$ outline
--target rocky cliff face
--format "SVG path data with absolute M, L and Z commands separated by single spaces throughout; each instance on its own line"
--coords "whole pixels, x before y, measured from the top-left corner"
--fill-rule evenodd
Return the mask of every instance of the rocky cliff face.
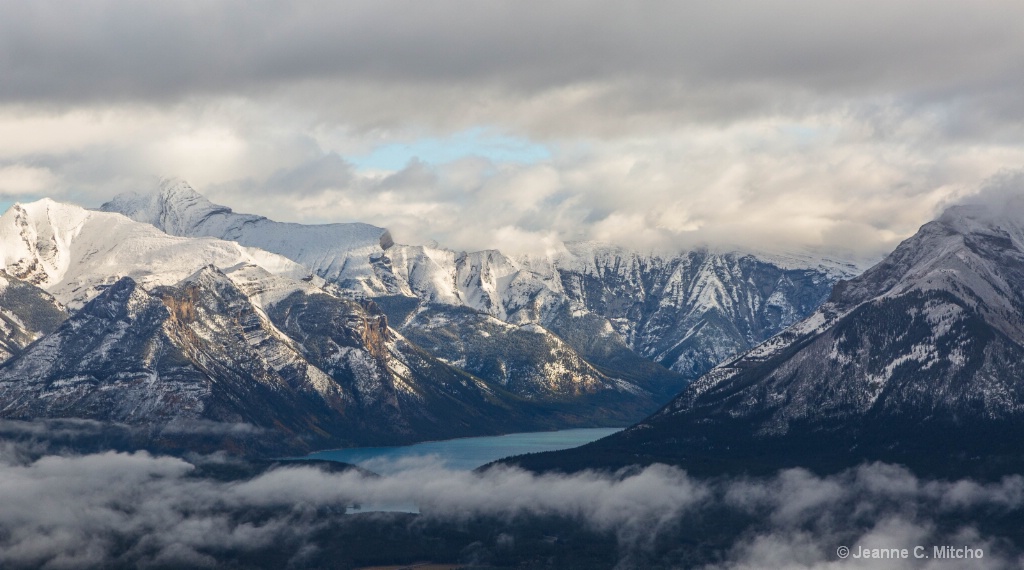
M 761 342 L 807 316 L 826 299 L 835 280 L 854 273 L 854 267 L 823 262 L 811 267 L 791 267 L 777 259 L 765 260 L 749 254 L 702 249 L 671 256 L 646 255 L 594 244 L 569 244 L 569 254 L 555 261 L 555 269 L 561 289 L 573 305 L 605 318 L 628 346 L 641 355 L 690 378 L 698 377 L 720 362 Z
M 372 434 L 383 431 L 398 434 L 406 441 L 443 438 L 529 429 L 550 429 L 558 426 L 565 419 L 558 416 L 555 398 L 546 393 L 533 403 L 520 397 L 505 387 L 464 372 L 437 359 L 390 328 L 386 317 L 374 303 L 342 299 L 323 293 L 297 292 L 269 308 L 268 314 L 278 328 L 299 344 L 306 359 L 330 375 L 357 404 L 349 415 L 359 433 Z
M 330 419 L 345 409 L 346 395 L 322 372 L 307 365 L 286 339 L 275 333 L 220 272 L 203 270 L 175 287 L 164 287 L 152 295 L 130 278 L 122 278 L 63 323 L 59 328 L 0 366 L 1 416 L 16 419 L 74 417 L 121 423 L 155 431 L 163 437 L 176 430 L 187 432 L 192 425 L 207 429 L 212 421 L 227 435 L 237 425 L 245 432 L 266 431 L 270 439 L 292 438 L 314 440 L 329 434 Z

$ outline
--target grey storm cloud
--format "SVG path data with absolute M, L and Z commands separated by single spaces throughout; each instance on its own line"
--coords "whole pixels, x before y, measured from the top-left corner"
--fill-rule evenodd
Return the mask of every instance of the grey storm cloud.
M 424 112 L 437 113 L 437 104 L 454 105 L 453 93 L 465 93 L 457 106 L 483 109 L 501 98 L 525 100 L 551 95 L 613 111 L 642 115 L 668 109 L 712 116 L 813 104 L 799 93 L 845 98 L 896 94 L 916 103 L 983 96 L 994 112 L 1020 110 L 1018 93 L 1024 77 L 1024 8 L 1018 2 L 878 1 L 843 4 L 810 1 L 748 1 L 727 3 L 605 2 L 561 1 L 529 6 L 509 1 L 462 2 L 444 0 L 427 3 L 390 1 L 276 3 L 231 1 L 154 3 L 111 1 L 83 2 L 2 2 L 4 17 L 0 25 L 0 100 L 16 103 L 107 101 L 169 101 L 197 95 L 267 92 L 302 85 L 338 84 L 346 92 L 394 102 L 393 112 L 416 113 L 416 100 Z M 398 94 L 403 86 L 418 92 Z

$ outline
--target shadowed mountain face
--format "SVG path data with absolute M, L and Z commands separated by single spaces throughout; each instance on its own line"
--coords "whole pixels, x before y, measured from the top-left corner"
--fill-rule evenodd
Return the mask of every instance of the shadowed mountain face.
M 1024 430 L 1024 232 L 1019 218 L 978 207 L 955 207 L 899 246 L 889 257 L 857 278 L 837 285 L 831 298 L 808 319 L 743 355 L 721 365 L 693 384 L 660 412 L 628 430 L 576 451 L 522 460 L 534 467 L 604 465 L 659 461 L 675 462 L 695 471 L 770 470 L 795 464 L 833 470 L 868 460 L 896 461 L 933 473 L 993 475 L 1024 468 L 1020 445 Z
M 384 426 L 392 430 L 401 429 L 406 441 L 504 432 L 555 429 L 560 427 L 623 423 L 653 402 L 649 395 L 625 383 L 617 383 L 604 378 L 604 383 L 580 384 L 570 375 L 564 385 L 534 387 L 510 385 L 491 380 L 488 376 L 470 374 L 441 360 L 388 327 L 387 318 L 374 303 L 347 300 L 320 293 L 295 293 L 269 308 L 268 315 L 280 330 L 298 343 L 306 359 L 336 379 L 358 404 L 359 425 L 373 433 Z M 609 402 L 618 403 L 622 408 L 603 409 Z
M 312 441 L 345 437 L 344 414 L 352 399 L 330 377 L 308 364 L 286 338 L 276 332 L 224 275 L 212 268 L 201 271 L 175 287 L 163 287 L 150 295 L 130 278 L 120 280 L 77 312 L 55 331 L 0 367 L 0 399 L 4 404 L 1 414 L 8 418 L 74 417 L 121 423 L 153 430 L 158 438 L 175 439 L 175 435 L 186 435 L 191 426 L 200 426 L 207 436 L 214 422 L 224 436 L 265 432 L 268 447 L 282 446 L 282 440 L 291 437 Z
M 753 255 L 695 250 L 668 257 L 642 255 L 613 248 L 574 243 L 570 247 L 573 262 L 565 261 L 557 269 L 562 288 L 568 298 L 591 313 L 605 318 L 629 347 L 639 354 L 690 379 L 696 379 L 724 360 L 750 348 L 809 315 L 824 301 L 838 276 L 851 274 L 834 267 L 788 268 L 781 262 L 761 259 Z M 569 318 L 548 318 L 549 326 L 559 330 L 572 328 L 575 323 Z

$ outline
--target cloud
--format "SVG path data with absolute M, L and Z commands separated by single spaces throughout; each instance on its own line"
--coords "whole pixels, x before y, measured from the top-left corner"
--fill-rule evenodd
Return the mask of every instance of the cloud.
M 241 211 L 256 211 L 281 220 L 315 222 L 358 220 L 389 228 L 398 242 L 418 244 L 436 241 L 451 248 L 471 251 L 492 248 L 513 253 L 548 250 L 559 240 L 596 240 L 642 249 L 677 250 L 704 243 L 741 247 L 812 248 L 846 251 L 876 259 L 937 215 L 947 203 L 970 193 L 1004 163 L 1024 162 L 1024 150 L 993 146 L 990 153 L 952 143 L 901 147 L 871 144 L 857 134 L 860 127 L 850 115 L 826 115 L 798 123 L 781 119 L 767 119 L 723 129 L 690 126 L 670 135 L 586 145 L 584 151 L 557 145 L 550 159 L 535 163 L 505 163 L 478 157 L 437 164 L 415 160 L 394 172 L 363 171 L 334 153 L 317 156 L 295 167 L 285 167 L 263 181 L 228 182 L 199 189 Z M 309 176 L 323 171 L 333 164 L 334 176 Z
M 148 189 L 161 177 L 182 177 L 213 199 L 241 211 L 301 222 L 362 221 L 388 227 L 401 243 L 437 242 L 456 249 L 546 250 L 560 240 L 594 239 L 640 248 L 686 248 L 698 243 L 840 250 L 875 260 L 940 212 L 943 205 L 972 192 L 994 173 L 1024 165 L 1023 35 L 1020 3 L 998 0 L 970 6 L 951 1 L 871 2 L 852 8 L 802 0 L 699 5 L 556 2 L 525 11 L 512 1 L 432 2 L 429 7 L 388 2 L 306 3 L 300 6 L 229 1 L 148 5 L 109 0 L 84 7 L 44 2 L 6 2 L 0 33 L 0 126 L 0 191 L 5 200 L 29 200 L 47 195 L 96 207 L 120 191 Z
M 154 189 L 160 176 L 182 176 L 214 201 L 279 220 L 311 223 L 361 221 L 389 228 L 400 243 L 422 244 L 433 240 L 451 248 L 471 251 L 493 248 L 513 253 L 551 249 L 551 243 L 567 240 L 598 240 L 641 249 L 681 249 L 698 244 L 843 250 L 877 259 L 954 201 L 977 190 L 994 173 L 1024 164 L 1024 146 L 998 141 L 982 143 L 915 135 L 908 139 L 876 140 L 865 119 L 844 111 L 797 119 L 781 117 L 753 119 L 727 127 L 680 124 L 673 132 L 611 140 L 567 141 L 547 145 L 551 155 L 531 163 L 472 156 L 440 163 L 414 159 L 394 172 L 360 168 L 354 158 L 387 141 L 416 140 L 414 134 L 393 132 L 381 137 L 317 133 L 305 119 L 271 113 L 252 103 L 181 110 L 134 108 L 87 117 L 85 112 L 46 117 L 0 112 L 0 123 L 26 145 L 23 151 L 12 141 L 0 142 L 0 182 L 10 181 L 2 190 L 8 199 L 27 200 L 48 196 L 96 207 L 120 191 Z M 42 133 L 49 133 L 56 144 L 49 152 Z
M 975 192 L 960 197 L 952 204 L 985 209 L 992 215 L 1002 218 L 1006 218 L 1016 224 L 1020 224 L 1019 219 L 1024 217 L 1024 168 L 1002 170 L 990 178 Z
M 285 97 L 313 94 L 309 103 L 349 108 L 367 124 L 403 124 L 411 115 L 428 122 L 451 121 L 473 126 L 488 116 L 518 116 L 534 129 L 557 130 L 585 128 L 585 116 L 628 128 L 629 121 L 669 115 L 716 118 L 790 106 L 810 106 L 821 97 L 901 93 L 920 101 L 980 95 L 1020 110 L 1010 96 L 1020 84 L 1023 41 L 1016 23 L 1024 14 L 1018 3 L 997 1 L 978 6 L 949 1 L 892 3 L 872 1 L 854 8 L 810 2 L 745 2 L 732 6 L 655 4 L 638 7 L 612 2 L 563 1 L 524 11 L 508 0 L 465 3 L 444 0 L 426 7 L 394 2 L 307 3 L 297 6 L 229 1 L 157 5 L 112 1 L 75 8 L 52 2 L 6 3 L 0 48 L 13 56 L 0 60 L 0 72 L 5 77 L 0 98 L 11 102 L 176 101 L 195 96 L 275 93 Z M 449 104 L 462 92 L 461 105 Z
M 208 435 L 213 436 L 231 436 L 242 437 L 262 435 L 267 435 L 267 430 L 248 423 L 238 422 L 233 423 L 196 419 L 185 420 L 181 419 L 176 419 L 163 426 L 160 431 L 161 436 L 191 435 L 200 436 Z
M 0 563 L 6 567 L 86 568 L 116 565 L 141 567 L 167 565 L 206 567 L 265 556 L 268 564 L 303 566 L 332 551 L 331 537 L 348 525 L 378 524 L 343 514 L 350 504 L 411 504 L 420 507 L 419 534 L 431 525 L 462 525 L 490 519 L 503 529 L 491 546 L 513 551 L 519 542 L 514 534 L 535 520 L 552 520 L 602 536 L 616 537 L 621 569 L 697 561 L 715 568 L 824 568 L 863 567 L 862 561 L 836 559 L 836 547 L 893 548 L 954 544 L 984 549 L 983 568 L 1011 565 L 1014 549 L 1005 539 L 982 530 L 991 520 L 1013 521 L 1024 506 L 1024 479 L 1016 475 L 994 482 L 920 480 L 903 468 L 876 463 L 824 478 L 795 468 L 763 479 L 727 478 L 707 481 L 695 480 L 679 469 L 657 465 L 618 472 L 536 475 L 508 467 L 480 473 L 448 470 L 429 459 L 405 460 L 388 468 L 393 474 L 382 478 L 359 471 L 334 472 L 301 464 L 247 472 L 243 461 L 221 455 L 181 458 L 117 452 L 33 456 L 2 451 L 0 463 Z M 710 552 L 678 547 L 681 542 L 715 545 Z M 913 560 L 894 562 L 890 567 L 922 567 Z M 242 475 L 227 477 L 213 475 L 233 468 Z M 479 544 L 474 552 L 482 557 L 489 548 Z

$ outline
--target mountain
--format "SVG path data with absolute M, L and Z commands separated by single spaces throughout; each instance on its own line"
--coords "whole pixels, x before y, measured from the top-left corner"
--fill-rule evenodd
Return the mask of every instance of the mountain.
M 42 289 L 17 279 L 0 269 L 0 362 L 19 352 L 32 342 L 53 331 L 67 316 L 64 308 L 51 296 Z
M 806 316 L 824 301 L 836 280 L 857 273 L 855 265 L 821 258 L 769 256 L 701 249 L 674 255 L 643 254 L 600 244 L 574 243 L 551 255 L 514 258 L 494 250 L 459 252 L 438 247 L 395 244 L 385 230 L 359 224 L 302 225 L 282 224 L 214 205 L 181 181 L 167 181 L 154 193 L 120 195 L 102 206 L 176 235 L 209 235 L 265 248 L 306 266 L 327 281 L 352 294 L 373 298 L 385 311 L 395 329 L 447 361 L 495 382 L 505 382 L 508 370 L 527 377 L 518 384 L 558 384 L 564 370 L 578 371 L 574 383 L 607 382 L 609 378 L 625 381 L 665 402 L 685 385 L 720 362 L 768 338 Z M 494 336 L 512 335 L 511 345 L 526 339 L 517 328 L 500 326 L 494 320 L 518 327 L 525 325 L 545 340 L 531 339 L 516 359 L 492 348 L 503 344 Z M 522 361 L 524 353 L 534 359 L 529 365 Z
M 672 255 L 640 254 L 619 248 L 590 243 L 567 243 L 566 252 L 553 261 L 553 272 L 574 309 L 580 308 L 605 318 L 628 346 L 641 355 L 689 378 L 697 378 L 720 362 L 757 344 L 807 316 L 826 299 L 832 286 L 839 278 L 852 276 L 857 271 L 853 265 L 830 261 L 775 257 L 767 260 L 748 253 L 715 251 L 703 248 Z
M 807 319 L 702 377 L 662 410 L 624 432 L 572 452 L 522 459 L 522 464 L 533 466 L 611 466 L 659 461 L 681 464 L 694 471 L 719 472 L 727 470 L 767 471 L 796 464 L 828 471 L 875 460 L 903 463 L 924 472 L 956 476 L 992 476 L 1024 469 L 1020 446 L 1024 428 L 1024 216 L 980 206 L 956 206 L 923 227 L 884 260 L 855 279 L 838 283 L 830 299 Z
M 232 280 L 261 308 L 281 331 L 297 342 L 310 362 L 336 377 L 332 371 L 346 368 L 360 380 L 346 385 L 371 423 L 395 414 L 377 405 L 383 402 L 397 403 L 410 394 L 429 394 L 433 388 L 423 378 L 449 386 L 433 396 L 448 398 L 451 391 L 461 402 L 458 409 L 431 411 L 435 418 L 447 417 L 449 432 L 466 419 L 482 414 L 506 431 L 630 423 L 658 405 L 658 398 L 639 384 L 612 377 L 588 364 L 560 339 L 535 325 L 516 326 L 464 308 L 461 315 L 450 307 L 434 314 L 435 305 L 424 305 L 414 317 L 429 324 L 409 329 L 417 335 L 406 336 L 390 325 L 388 314 L 375 300 L 344 298 L 344 291 L 303 282 L 299 287 L 295 281 L 251 265 L 234 267 L 227 272 Z M 408 428 L 409 436 L 425 439 L 442 437 L 438 427 L 423 423 Z M 363 344 L 380 362 L 369 368 L 365 355 L 351 350 L 354 332 L 364 339 Z M 414 407 L 428 407 L 433 400 L 421 398 L 400 404 L 407 414 Z M 467 426 L 461 433 L 492 433 L 495 428 Z M 457 392 L 467 384 L 491 395 L 481 399 L 472 391 Z M 477 326 L 472 335 L 465 332 Z
M 624 343 L 605 318 L 574 307 L 549 279 L 525 269 L 518 263 L 497 251 L 462 253 L 433 247 L 395 245 L 374 262 L 383 268 L 377 275 L 390 275 L 399 286 L 390 294 L 373 297 L 400 332 L 445 360 L 501 385 L 564 385 L 567 375 L 577 384 L 606 384 L 612 379 L 632 385 L 634 393 L 647 392 L 653 396 L 645 406 L 648 413 L 680 390 L 686 379 L 638 355 Z
M 566 372 L 560 385 L 522 386 L 495 381 L 465 372 L 463 368 L 451 366 L 389 327 L 387 318 L 375 303 L 342 299 L 323 293 L 297 293 L 270 307 L 268 314 L 277 327 L 300 345 L 307 359 L 340 381 L 355 398 L 367 425 L 374 423 L 400 426 L 408 441 L 516 431 L 532 431 L 576 426 L 621 425 L 653 402 L 650 395 L 629 384 L 602 377 L 603 382 L 579 382 L 578 376 Z
M 260 452 L 295 452 L 329 446 L 396 444 L 422 440 L 555 427 L 565 420 L 556 409 L 534 406 L 436 360 L 388 329 L 385 317 L 374 307 L 299 288 L 271 307 L 272 318 L 262 311 L 230 277 L 210 265 L 176 284 L 147 291 L 130 277 L 124 277 L 95 297 L 52 332 L 0 366 L 0 417 L 18 419 L 73 417 L 125 424 L 150 432 L 150 445 L 161 448 L 216 449 L 224 445 L 245 447 Z M 239 270 L 246 281 L 265 270 L 249 267 Z
M 29 204 L 15 204 L 0 217 L 0 263 L 8 274 L 40 287 L 70 309 L 76 310 L 122 277 L 129 276 L 145 287 L 174 284 L 206 265 L 226 267 L 242 264 L 254 264 L 295 279 L 311 278 L 310 270 L 282 256 L 228 241 L 209 238 L 193 239 L 170 236 L 148 224 L 137 223 L 119 214 L 92 211 L 73 205 L 43 199 Z
M 657 367 L 633 355 L 635 359 L 647 365 L 637 369 L 631 377 L 602 369 L 590 363 L 559 337 L 536 324 L 514 325 L 463 307 L 441 307 L 428 305 L 415 313 L 415 324 L 403 326 L 404 335 L 430 353 L 455 366 L 532 402 L 562 403 L 565 412 L 592 418 L 603 425 L 621 425 L 631 423 L 657 407 L 665 398 L 652 390 L 659 388 L 657 375 L 643 378 L 643 371 Z
M 285 447 L 398 443 L 504 432 L 629 423 L 658 404 L 649 392 L 593 369 L 555 338 L 545 337 L 554 383 L 492 381 L 470 374 L 434 357 L 388 326 L 387 317 L 372 300 L 343 298 L 337 284 L 328 284 L 302 266 L 279 255 L 217 239 L 175 237 L 120 215 L 44 200 L 14 207 L 0 218 L 0 238 L 6 270 L 15 274 L 0 295 L 0 322 L 8 323 L 8 359 L 0 370 L 0 416 L 12 418 L 80 417 L 116 422 L 165 433 L 170 425 L 175 437 L 158 436 L 168 443 L 182 439 L 181 423 L 214 422 L 221 426 L 238 424 L 266 430 L 267 444 Z M 75 311 L 63 325 L 64 311 L 48 291 Z
M 165 181 L 157 192 L 121 194 L 102 206 L 101 210 L 120 213 L 178 236 L 211 236 L 268 249 L 300 263 L 347 294 L 377 299 L 384 308 L 409 305 L 407 301 L 437 310 L 458 312 L 467 306 L 475 310 L 490 306 L 491 297 L 481 291 L 489 285 L 478 280 L 461 292 L 455 281 L 473 281 L 469 272 L 475 270 L 491 277 L 511 267 L 497 267 L 504 257 L 494 252 L 463 255 L 446 249 L 394 245 L 387 231 L 364 224 L 335 224 L 308 226 L 275 222 L 256 216 L 233 213 L 229 208 L 212 204 L 182 181 Z M 538 348 L 527 353 L 533 361 L 526 367 L 518 354 L 512 361 L 504 359 L 511 351 L 496 353 L 487 347 L 499 338 L 474 337 L 472 327 L 458 332 L 460 354 L 448 350 L 432 354 L 456 366 L 467 361 L 467 354 L 488 351 L 496 358 L 495 367 L 469 367 L 463 369 L 498 385 L 507 386 L 507 378 L 489 372 L 502 369 L 514 372 L 513 387 L 545 385 L 544 391 L 564 401 L 570 392 L 579 395 L 600 391 L 621 395 L 620 410 L 630 410 L 629 415 L 611 414 L 627 424 L 649 413 L 684 384 L 680 378 L 631 354 L 624 367 L 611 370 L 607 375 L 594 369 L 581 355 L 546 331 L 537 334 L 515 335 Z M 434 327 L 419 327 L 419 320 L 388 313 L 401 332 L 428 346 L 439 346 L 451 338 Z M 640 387 L 617 378 L 636 376 L 635 369 L 649 371 Z M 450 324 L 467 322 L 466 314 L 452 314 Z M 468 260 L 473 267 L 462 271 L 455 266 Z
M 58 329 L 0 367 L 1 414 L 7 418 L 76 417 L 157 428 L 205 419 L 223 426 L 243 425 L 266 429 L 279 425 L 279 430 L 291 434 L 324 433 L 324 426 L 344 405 L 345 396 L 323 372 L 307 366 L 287 340 L 263 325 L 258 315 L 223 275 L 209 268 L 191 276 L 176 287 L 164 287 L 152 295 L 129 277 L 122 278 L 65 321 Z
M 230 208 L 213 204 L 181 180 L 162 181 L 158 193 L 123 193 L 100 207 L 101 211 L 121 213 L 136 221 L 152 225 L 171 235 L 186 237 L 212 237 L 279 254 L 301 264 L 325 279 L 353 289 L 361 289 L 364 276 L 370 272 L 369 259 L 392 245 L 392 238 L 385 229 L 362 223 L 343 223 L 315 225 L 276 222 L 261 216 L 234 213 Z

